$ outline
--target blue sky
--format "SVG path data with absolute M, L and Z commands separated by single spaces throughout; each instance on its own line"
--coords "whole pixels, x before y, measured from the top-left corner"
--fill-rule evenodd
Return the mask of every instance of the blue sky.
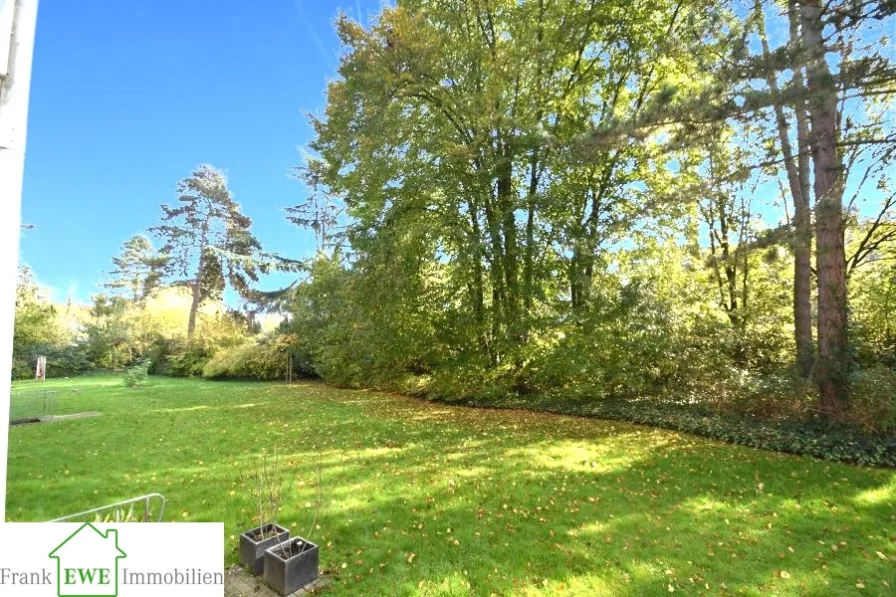
M 281 208 L 301 202 L 305 190 L 290 175 L 290 169 L 301 162 L 300 148 L 312 138 L 305 112 L 321 113 L 325 103 L 326 81 L 336 75 L 339 49 L 332 22 L 340 10 L 365 21 L 379 9 L 379 0 L 267 0 L 253 4 L 204 0 L 157 0 L 150 2 L 99 0 L 84 3 L 44 0 L 40 6 L 34 59 L 23 204 L 23 222 L 37 226 L 23 234 L 20 259 L 32 267 L 39 281 L 50 288 L 53 299 L 87 302 L 99 287 L 123 241 L 159 222 L 160 204 L 175 202 L 175 183 L 205 161 L 226 171 L 234 196 L 254 222 L 255 231 L 267 250 L 295 258 L 311 255 L 314 236 L 287 223 Z M 294 276 L 280 274 L 264 278 L 259 288 L 272 289 L 289 284 Z M 755 193 L 769 199 L 777 194 L 777 184 L 768 182 Z M 780 216 L 767 206 L 763 214 L 774 225 Z M 775 46 L 783 32 L 772 29 Z M 225 296 L 236 304 L 234 292 Z
M 39 9 L 32 80 L 22 220 L 37 227 L 22 234 L 21 258 L 51 290 L 55 300 L 89 301 L 124 240 L 158 222 L 161 203 L 174 203 L 176 183 L 200 163 L 209 162 L 227 172 L 234 197 L 253 220 L 256 233 L 268 249 L 294 257 L 307 256 L 313 249 L 313 236 L 285 222 L 281 208 L 298 203 L 304 192 L 302 185 L 289 177 L 289 169 L 302 161 L 299 148 L 312 138 L 304 113 L 318 113 L 324 108 L 326 81 L 335 76 L 340 48 L 332 24 L 340 8 L 354 18 L 369 16 L 378 9 L 378 0 L 268 0 L 256 3 L 222 2 L 218 0 L 157 0 L 150 2 L 101 0 L 79 3 L 57 0 L 43 0 Z M 292 278 L 271 276 L 260 286 L 272 289 Z

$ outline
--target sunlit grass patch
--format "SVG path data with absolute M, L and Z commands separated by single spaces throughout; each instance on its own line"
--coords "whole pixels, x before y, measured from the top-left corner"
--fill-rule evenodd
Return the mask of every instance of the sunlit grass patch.
M 887 502 L 891 503 L 896 495 L 896 474 L 891 479 L 889 483 L 881 485 L 880 487 L 862 491 L 855 496 L 854 500 L 857 504 L 870 506 L 883 505 Z
M 319 474 L 324 499 L 311 537 L 321 544 L 321 566 L 334 577 L 332 595 L 655 595 L 682 594 L 852 594 L 861 583 L 863 594 L 885 594 L 896 582 L 896 474 L 724 445 L 690 436 L 626 424 L 525 412 L 469 409 L 372 392 L 339 390 L 313 383 L 293 384 L 228 383 L 152 378 L 146 387 L 131 391 L 115 377 L 47 381 L 59 391 L 61 411 L 99 410 L 103 417 L 10 430 L 9 520 L 46 520 L 142 494 L 160 491 L 168 500 L 168 521 L 225 521 L 227 564 L 236 562 L 237 535 L 256 522 L 254 505 L 242 480 L 263 450 L 279 452 L 287 494 L 279 521 L 298 534 L 307 534 L 317 511 Z

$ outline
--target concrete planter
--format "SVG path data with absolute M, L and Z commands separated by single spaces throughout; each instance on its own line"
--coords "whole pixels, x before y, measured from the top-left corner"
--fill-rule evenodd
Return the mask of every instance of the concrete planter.
M 295 537 L 282 546 L 278 544 L 265 550 L 264 579 L 266 584 L 279 594 L 284 597 L 317 580 L 319 573 L 319 550 L 318 546 L 299 537 Z M 301 552 L 295 555 L 284 554 L 282 547 L 295 549 L 300 548 Z
M 289 531 L 277 525 L 264 525 L 264 530 L 267 534 L 273 529 L 277 534 L 259 541 L 255 539 L 260 533 L 261 527 L 249 530 L 240 535 L 240 563 L 255 576 L 259 576 L 264 572 L 265 558 L 265 551 L 269 548 L 289 540 Z

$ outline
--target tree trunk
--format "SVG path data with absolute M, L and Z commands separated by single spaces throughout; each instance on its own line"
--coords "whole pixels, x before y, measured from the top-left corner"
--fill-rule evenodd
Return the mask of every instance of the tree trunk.
M 483 261 L 485 257 L 485 251 L 479 219 L 479 210 L 475 201 L 469 200 L 467 205 L 471 226 L 471 235 L 470 244 L 474 247 L 471 259 L 472 263 L 472 279 L 470 289 L 475 320 L 477 338 L 482 352 L 488 356 L 491 363 L 488 333 L 485 324 L 485 290 Z
M 732 252 L 729 232 L 733 221 L 733 215 L 726 210 L 727 199 L 723 194 L 711 198 L 711 203 L 704 212 L 704 217 L 708 228 L 713 271 L 719 292 L 720 305 L 725 311 L 732 326 L 737 330 L 742 331 L 745 321 L 739 305 L 737 284 L 738 278 L 738 269 L 737 251 Z
M 194 337 L 199 307 L 202 299 L 202 285 L 203 277 L 206 261 L 206 252 L 208 245 L 208 232 L 210 224 L 210 217 L 207 216 L 202 229 L 199 256 L 199 261 L 196 276 L 192 284 L 192 297 L 188 323 L 188 343 L 192 343 Z
M 812 278 L 811 273 L 811 219 L 808 205 L 795 203 L 794 230 L 794 285 L 793 304 L 797 365 L 797 373 L 804 378 L 808 378 L 813 370 L 814 359 L 811 307 Z
M 809 177 L 810 167 L 809 128 L 803 91 L 804 86 L 802 68 L 797 68 L 794 72 L 794 83 L 800 102 L 794 107 L 797 125 L 797 172 L 800 191 L 799 202 L 794 198 L 795 217 L 794 222 L 794 233 L 795 273 L 794 296 L 795 331 L 797 340 L 797 365 L 799 373 L 807 379 L 811 373 L 815 359 L 813 345 L 811 306 L 812 281 L 811 260 L 812 232 Z M 791 40 L 796 44 L 799 40 L 799 23 L 796 3 L 790 0 L 788 12 Z
M 768 61 L 767 82 L 773 94 L 778 136 L 781 146 L 789 188 L 794 206 L 793 228 L 794 276 L 793 298 L 794 334 L 796 353 L 796 371 L 802 378 L 809 378 L 814 362 L 814 357 L 811 312 L 811 220 L 809 210 L 809 190 L 808 186 L 809 158 L 806 143 L 808 135 L 804 107 L 798 104 L 795 109 L 797 123 L 798 153 L 795 159 L 790 140 L 790 127 L 775 77 L 776 72 L 770 58 L 770 51 L 765 31 L 761 5 L 757 3 L 760 19 L 760 37 L 764 55 Z M 798 22 L 796 18 L 796 8 L 792 0 L 789 4 L 790 32 L 792 42 L 798 43 Z M 802 72 L 798 67 L 795 71 L 794 84 L 802 87 Z
M 515 216 L 515 199 L 513 195 L 513 175 L 511 158 L 507 149 L 501 151 L 502 160 L 498 170 L 497 189 L 497 200 L 501 216 L 501 222 L 504 245 L 503 265 L 505 294 L 505 323 L 512 336 L 514 342 L 520 339 L 525 326 L 520 313 L 521 296 L 519 282 L 517 226 Z
M 539 181 L 538 167 L 539 163 L 539 152 L 537 148 L 533 152 L 530 163 L 530 176 L 527 200 L 526 240 L 524 269 L 524 304 L 527 319 L 531 311 L 534 297 L 534 265 L 536 197 Z
M 587 272 L 587 251 L 583 247 L 584 241 L 577 238 L 572 250 L 572 255 L 569 264 L 569 277 L 571 301 L 573 311 L 577 314 L 583 314 L 585 311 L 590 300 L 591 281 L 588 277 Z
M 489 236 L 490 262 L 489 274 L 491 285 L 492 302 L 491 319 L 491 336 L 493 349 L 490 354 L 494 365 L 500 361 L 503 343 L 502 329 L 505 317 L 504 306 L 505 297 L 503 264 L 504 260 L 504 252 L 500 226 L 494 208 L 494 194 L 492 191 L 491 196 L 485 198 L 484 211 L 487 231 Z
M 200 278 L 197 275 L 197 279 L 192 283 L 192 298 L 188 322 L 188 342 L 192 343 L 194 336 L 198 311 L 201 300 Z
M 846 275 L 842 197 L 844 192 L 842 159 L 838 152 L 838 109 L 835 83 L 825 59 L 825 49 L 822 34 L 820 0 L 804 0 L 801 7 L 802 40 L 807 59 L 807 87 L 811 128 L 810 143 L 814 164 L 814 181 L 816 216 L 816 264 L 818 283 L 818 356 L 817 377 L 822 409 L 829 418 L 837 418 L 844 410 L 848 397 L 848 359 Z

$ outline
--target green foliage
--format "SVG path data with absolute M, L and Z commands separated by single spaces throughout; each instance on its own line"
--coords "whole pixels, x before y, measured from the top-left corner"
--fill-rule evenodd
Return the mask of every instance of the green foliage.
M 16 291 L 16 301 L 15 324 L 13 339 L 13 349 L 14 353 L 26 350 L 29 346 L 55 344 L 64 340 L 64 333 L 60 328 L 57 317 L 57 311 L 55 307 L 48 299 L 46 291 L 37 284 L 30 269 L 26 266 L 22 266 L 19 270 Z
M 310 159 L 303 172 L 328 202 L 310 216 L 291 220 L 316 229 L 321 209 L 332 213 L 331 197 L 342 197 L 350 220 L 344 234 L 353 252 L 349 263 L 339 251 L 319 256 L 294 297 L 290 327 L 320 377 L 339 385 L 410 389 L 439 398 L 531 396 L 532 402 L 560 395 L 585 400 L 658 398 L 677 391 L 683 401 L 718 402 L 739 391 L 742 378 L 786 369 L 792 347 L 788 332 L 790 271 L 785 260 L 770 259 L 751 244 L 757 233 L 741 168 L 753 155 L 732 140 L 740 131 L 733 123 L 706 146 L 669 149 L 661 161 L 651 156 L 661 146 L 654 140 L 591 148 L 586 160 L 555 149 L 573 145 L 594 126 L 611 128 L 663 93 L 661 81 L 683 90 L 707 81 L 682 38 L 731 16 L 709 3 L 658 3 L 621 11 L 614 3 L 571 5 L 508 3 L 496 13 L 465 5 L 437 6 L 424 2 L 385 9 L 369 30 L 343 17 L 336 26 L 346 49 L 338 80 L 329 87 L 327 120 L 315 121 L 317 158 Z M 700 248 L 699 226 L 708 226 L 717 244 Z M 491 27 L 468 30 L 477 19 Z M 594 24 L 615 22 L 612 32 Z
M 210 354 L 214 353 L 220 348 L 234 347 L 245 342 L 250 335 L 244 320 L 232 313 L 224 312 L 218 312 L 213 315 L 206 315 L 200 314 L 195 334 L 192 342 L 193 348 L 200 349 Z
M 12 379 L 27 379 L 33 377 L 37 357 L 42 355 L 48 358 L 47 377 L 60 377 L 76 375 L 92 368 L 83 346 L 79 344 L 73 331 L 67 326 L 72 320 L 66 320 L 61 309 L 50 302 L 46 291 L 38 285 L 28 267 L 24 266 L 20 268 L 16 293 L 15 322 L 13 345 Z
M 131 306 L 128 300 L 122 297 L 114 297 L 108 298 L 103 295 L 94 296 L 93 317 L 86 325 L 87 339 L 85 346 L 87 357 L 96 367 L 105 370 L 116 371 L 133 362 L 142 351 L 137 341 L 137 331 L 130 316 Z
M 211 353 L 201 347 L 187 345 L 179 351 L 169 354 L 165 359 L 165 363 L 159 368 L 158 372 L 164 374 L 179 377 L 198 377 L 202 376 L 204 368 L 211 358 Z
M 91 316 L 85 324 L 87 337 L 83 349 L 90 362 L 98 368 L 109 370 L 119 370 L 147 357 L 151 362 L 150 373 L 184 376 L 199 376 L 208 359 L 219 349 L 241 344 L 250 336 L 246 319 L 213 303 L 205 303 L 197 316 L 197 324 L 192 344 L 186 340 L 186 328 L 190 303 L 189 297 L 175 289 L 166 289 L 138 302 L 121 297 L 95 296 Z
M 135 235 L 123 244 L 120 255 L 112 259 L 116 269 L 110 273 L 114 277 L 104 285 L 108 288 L 127 291 L 132 299 L 136 301 L 144 298 L 151 294 L 160 284 L 166 273 L 169 263 L 169 257 L 156 252 L 150 240 L 142 235 Z
M 29 379 L 34 376 L 35 371 L 30 360 L 20 355 L 18 355 L 13 357 L 11 373 L 11 380 L 22 380 Z
M 287 356 L 282 347 L 275 342 L 258 342 L 253 340 L 241 345 L 221 349 L 207 361 L 202 370 L 203 377 L 214 379 L 249 379 L 266 380 L 283 379 L 287 368 Z
M 146 356 L 151 364 L 148 373 L 154 375 L 170 375 L 168 368 L 168 357 L 180 349 L 180 342 L 175 339 L 167 338 L 162 336 L 155 339 L 150 346 Z
M 141 360 L 126 368 L 124 373 L 123 380 L 127 387 L 136 387 L 147 382 L 151 362 L 147 359 L 141 359 Z
M 856 371 L 854 376 L 848 417 L 858 424 L 874 432 L 885 433 L 896 435 L 896 371 L 883 365 L 877 365 L 864 369 Z
M 871 253 L 872 260 L 863 264 L 854 271 L 850 280 L 850 307 L 851 325 L 850 332 L 854 343 L 856 356 L 860 364 L 866 367 L 878 362 L 892 367 L 896 366 L 896 270 L 893 266 L 893 261 L 896 256 L 896 247 L 886 245 Z M 851 248 L 855 247 L 869 230 L 867 226 L 855 231 Z
M 48 347 L 40 353 L 47 357 L 47 377 L 69 377 L 74 376 L 88 372 L 95 368 L 86 355 L 83 345 L 79 344 L 72 344 L 65 346 L 60 346 Z
M 163 240 L 162 252 L 175 273 L 183 277 L 178 283 L 191 289 L 192 299 L 188 320 L 187 335 L 190 340 L 194 338 L 199 307 L 204 300 L 220 300 L 227 283 L 243 297 L 253 295 L 250 282 L 257 282 L 259 273 L 266 273 L 271 267 L 271 257 L 263 254 L 261 245 L 251 231 L 252 220 L 243 213 L 231 195 L 224 173 L 209 165 L 203 164 L 194 169 L 191 175 L 178 182 L 177 189 L 177 204 L 173 206 L 162 204 L 162 223 L 149 229 Z
M 134 299 L 97 297 L 83 344 L 90 366 L 118 370 L 149 356 L 153 373 L 214 378 L 280 379 L 291 354 L 295 374 L 315 375 L 340 386 L 392 389 L 446 401 L 520 402 L 535 410 L 558 400 L 584 405 L 623 404 L 662 413 L 668 406 L 771 423 L 811 423 L 824 397 L 809 384 L 846 369 L 840 356 L 818 360 L 813 378 L 791 376 L 798 344 L 803 365 L 812 360 L 812 318 L 833 322 L 840 303 L 820 319 L 810 308 L 818 283 L 795 284 L 794 263 L 808 281 L 810 250 L 797 241 L 790 215 L 764 189 L 780 181 L 783 194 L 809 193 L 809 181 L 790 176 L 794 167 L 807 176 L 820 152 L 805 151 L 779 173 L 779 144 L 803 149 L 808 106 L 801 94 L 805 66 L 789 45 L 751 57 L 765 31 L 762 3 L 742 15 L 727 5 L 705 1 L 552 3 L 503 0 L 476 4 L 415 0 L 384 8 L 368 28 L 341 15 L 336 28 L 344 47 L 338 78 L 329 85 L 325 117 L 311 119 L 315 135 L 299 175 L 310 191 L 304 202 L 287 210 L 287 220 L 316 232 L 318 253 L 307 265 L 308 276 L 286 290 L 263 294 L 250 287 L 276 260 L 264 253 L 220 171 L 204 164 L 178 183 L 176 205 L 162 205 L 162 223 L 150 229 L 165 241 L 162 258 L 141 235 L 125 242 L 111 286 L 130 289 Z M 835 75 L 848 89 L 875 88 L 874 98 L 852 97 L 841 136 L 851 164 L 870 163 L 862 180 L 843 172 L 850 185 L 877 180 L 876 190 L 857 191 L 846 220 L 850 350 L 859 366 L 850 408 L 826 410 L 826 416 L 881 434 L 893 434 L 890 372 L 896 364 L 893 196 L 887 174 L 894 153 L 876 146 L 889 134 L 885 118 L 893 94 L 858 76 L 867 62 Z M 17 314 L 15 373 L 27 377 L 33 350 L 72 345 L 55 309 L 24 279 Z M 229 284 L 246 300 L 282 302 L 291 316 L 276 336 L 262 340 L 250 316 L 211 308 Z M 184 277 L 171 283 L 184 292 L 169 310 L 147 288 L 156 286 L 169 263 Z M 845 54 L 821 47 L 832 59 L 877 55 L 873 45 L 848 45 Z M 864 24 L 831 21 L 834 32 L 853 41 Z M 826 391 L 841 407 L 844 383 Z M 875 209 L 858 214 L 857 204 L 879 201 Z
M 29 348 L 25 353 L 14 356 L 12 378 L 17 379 L 30 379 L 34 377 L 36 364 L 38 356 L 47 356 L 47 362 L 46 376 L 50 378 L 59 377 L 71 377 L 89 372 L 95 368 L 88 358 L 84 346 L 76 344 L 74 345 L 36 345 Z
M 778 263 L 763 268 L 758 255 L 752 266 L 754 284 L 742 325 L 734 327 L 723 309 L 706 300 L 716 290 L 710 272 L 688 270 L 686 250 L 669 243 L 617 254 L 608 266 L 613 272 L 593 276 L 589 309 L 567 310 L 559 303 L 553 315 L 531 325 L 528 342 L 505 348 L 501 362 L 496 364 L 475 340 L 471 342 L 461 305 L 440 300 L 451 292 L 452 279 L 434 275 L 424 278 L 418 269 L 391 269 L 387 276 L 369 262 L 347 270 L 334 259 L 319 259 L 311 270 L 311 277 L 297 289 L 289 328 L 296 338 L 294 346 L 306 350 L 315 371 L 329 382 L 344 386 L 389 388 L 443 400 L 523 398 L 535 409 L 545 400 L 572 399 L 587 401 L 621 399 L 688 402 L 732 410 L 757 411 L 758 400 L 741 398 L 758 395 L 757 381 L 784 372 L 789 338 L 783 327 L 788 315 L 780 299 L 781 278 L 787 276 Z M 389 291 L 415 284 L 428 290 Z
M 496 2 L 483 4 L 412 2 L 384 8 L 368 28 L 342 15 L 336 27 L 344 48 L 338 79 L 330 84 L 325 118 L 311 120 L 316 134 L 300 173 L 314 194 L 287 218 L 318 233 L 319 256 L 295 294 L 289 328 L 317 374 L 340 386 L 397 388 L 446 399 L 527 396 L 536 407 L 542 399 L 680 401 L 776 418 L 794 405 L 802 416 L 811 412 L 805 400 L 824 398 L 796 384 L 768 388 L 768 379 L 787 379 L 800 346 L 801 370 L 812 357 L 809 255 L 800 248 L 800 300 L 795 299 L 792 215 L 757 190 L 779 178 L 783 189 L 808 189 L 811 160 L 828 153 L 804 151 L 797 161 L 804 177 L 786 178 L 776 143 L 792 140 L 801 151 L 819 140 L 786 123 L 793 116 L 801 124 L 812 107 L 798 89 L 816 84 L 789 46 L 754 56 L 766 5 L 741 14 L 725 3 L 660 1 L 635 5 L 621 2 L 573 3 Z M 887 96 L 873 80 L 846 77 L 849 89 L 870 85 L 886 99 L 853 99 L 843 134 L 872 166 L 882 201 L 877 219 L 854 226 L 850 269 L 886 249 L 891 233 L 893 201 L 885 174 L 893 152 L 861 148 L 870 138 L 885 139 Z M 853 284 L 857 354 L 869 364 L 892 352 L 893 268 L 884 257 L 874 269 L 872 294 Z M 821 382 L 844 370 L 841 360 L 824 357 L 814 371 Z M 864 24 L 832 22 L 839 33 L 853 40 Z M 849 45 L 856 56 L 878 56 L 873 43 Z M 843 403 L 841 392 L 822 382 L 831 405 Z M 845 58 L 833 45 L 820 49 L 836 61 Z M 339 235 L 330 233 L 344 212 L 346 225 Z M 832 332 L 825 345 L 839 344 L 846 335 Z M 787 29 L 789 13 L 781 12 L 777 26 Z M 811 34 L 807 20 L 793 35 Z M 821 320 L 838 322 L 840 313 L 829 312 Z

